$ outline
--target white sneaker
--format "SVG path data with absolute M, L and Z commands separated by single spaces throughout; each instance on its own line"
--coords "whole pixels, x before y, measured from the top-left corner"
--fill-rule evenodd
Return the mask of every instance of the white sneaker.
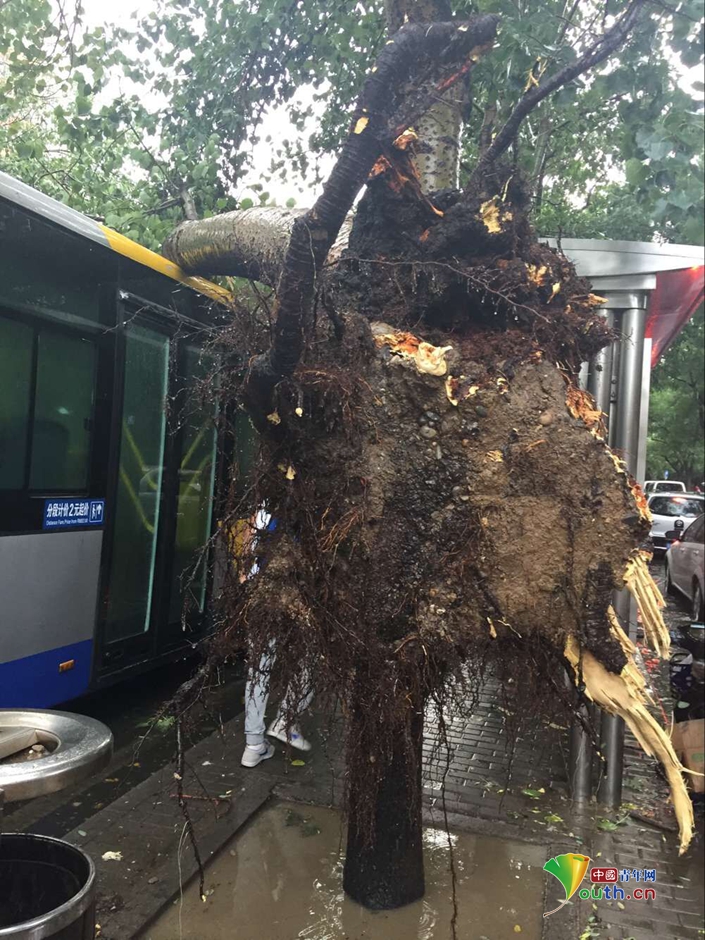
M 267 734 L 283 742 L 288 744 L 297 749 L 306 752 L 310 751 L 312 747 L 311 743 L 302 735 L 300 729 L 295 724 L 290 727 L 287 736 L 287 729 L 285 720 L 279 716 L 272 724 L 268 730 Z
M 253 746 L 249 745 L 246 746 L 241 759 L 241 765 L 245 767 L 252 768 L 256 766 L 263 761 L 272 757 L 275 753 L 275 748 L 270 742 L 266 741 L 262 744 Z

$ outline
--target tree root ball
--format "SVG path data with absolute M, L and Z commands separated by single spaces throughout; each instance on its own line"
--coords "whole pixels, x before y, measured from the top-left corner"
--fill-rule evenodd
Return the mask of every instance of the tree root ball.
M 571 634 L 616 673 L 626 663 L 620 645 L 610 636 L 607 609 L 634 547 L 649 529 L 634 500 L 631 484 L 596 431 L 574 408 L 580 396 L 567 377 L 539 353 L 510 371 L 489 376 L 460 349 L 435 347 L 378 322 L 368 328 L 377 353 L 368 360 L 363 384 L 370 390 L 357 405 L 356 442 L 342 423 L 340 436 L 305 429 L 305 447 L 292 446 L 282 466 L 294 468 L 293 480 L 282 471 L 268 494 L 288 517 L 288 530 L 297 532 L 282 561 L 254 587 L 250 605 L 259 593 L 270 620 L 273 603 L 269 581 L 280 577 L 282 617 L 293 613 L 328 630 L 327 614 L 341 618 L 366 647 L 417 643 L 442 659 L 477 646 L 484 639 L 520 638 L 534 644 L 546 642 L 560 651 Z M 327 599 L 312 606 L 310 594 L 320 576 L 323 558 Z M 316 413 L 304 411 L 300 424 L 316 422 Z

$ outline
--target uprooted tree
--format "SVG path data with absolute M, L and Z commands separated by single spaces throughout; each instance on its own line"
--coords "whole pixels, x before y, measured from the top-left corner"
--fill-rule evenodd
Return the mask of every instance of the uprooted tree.
M 339 701 L 346 721 L 348 836 L 344 883 L 348 895 L 373 908 L 391 908 L 417 899 L 424 891 L 421 837 L 421 762 L 424 707 L 433 703 L 441 713 L 450 687 L 462 683 L 472 662 L 520 661 L 526 682 L 553 684 L 563 665 L 583 695 L 624 718 L 645 749 L 661 759 L 671 785 L 684 848 L 690 839 L 692 815 L 679 764 L 665 734 L 652 717 L 632 646 L 610 606 L 613 590 L 626 586 L 637 596 L 650 645 L 663 656 L 669 646 L 656 591 L 638 547 L 649 527 L 643 495 L 603 440 L 601 416 L 575 382 L 579 365 L 611 340 L 596 297 L 564 256 L 538 243 L 527 219 L 526 187 L 510 154 L 520 123 L 543 99 L 616 52 L 646 12 L 644 0 L 633 0 L 604 31 L 585 40 L 572 62 L 551 74 L 534 74 L 504 126 L 485 135 L 467 187 L 457 190 L 458 97 L 467 94 L 474 66 L 494 45 L 499 22 L 493 14 L 453 21 L 442 3 L 389 2 L 389 21 L 396 28 L 367 77 L 336 166 L 313 208 L 305 212 L 257 208 L 181 225 L 168 240 L 164 251 L 189 272 L 238 275 L 272 286 L 277 300 L 236 316 L 223 342 L 230 354 L 232 391 L 260 434 L 261 452 L 247 498 L 250 508 L 263 503 L 279 522 L 263 548 L 268 563 L 254 579 L 232 576 L 225 592 L 226 622 L 210 648 L 211 666 L 244 644 L 254 664 L 275 644 L 274 689 L 311 680 L 318 695 Z M 245 513 L 233 500 L 226 523 Z

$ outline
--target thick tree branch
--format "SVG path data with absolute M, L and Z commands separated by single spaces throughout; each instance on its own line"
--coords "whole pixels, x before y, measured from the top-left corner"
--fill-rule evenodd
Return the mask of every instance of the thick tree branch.
M 372 167 L 385 146 L 389 122 L 401 102 L 405 85 L 412 77 L 436 67 L 441 70 L 464 59 L 471 51 L 492 41 L 499 19 L 495 16 L 482 16 L 465 23 L 442 23 L 427 25 L 406 24 L 384 47 L 362 91 L 353 118 L 351 131 L 323 192 L 311 210 L 295 220 L 278 289 L 277 316 L 271 350 L 252 361 L 244 389 L 245 402 L 256 425 L 263 430 L 268 428 L 267 416 L 273 409 L 273 390 L 281 380 L 292 375 L 303 353 L 305 331 L 312 305 L 318 273 Z
M 506 151 L 515 139 L 524 118 L 532 111 L 549 95 L 606 59 L 622 45 L 632 30 L 644 6 L 645 0 L 633 0 L 623 16 L 608 30 L 596 40 L 576 61 L 543 80 L 524 94 L 505 123 L 479 161 L 472 175 L 471 182 L 475 181 L 483 176 L 486 169 Z
M 189 274 L 206 276 L 223 275 L 246 278 L 276 288 L 282 271 L 288 245 L 295 220 L 309 210 L 272 207 L 254 207 L 246 210 L 238 210 L 201 220 L 181 223 L 162 245 L 162 253 Z M 352 220 L 350 215 L 345 221 L 329 253 L 329 259 L 338 260 L 348 241 Z
M 294 220 L 306 211 L 269 207 L 254 207 L 249 209 L 239 210 L 192 222 L 187 221 L 178 226 L 161 247 L 163 254 L 189 274 L 237 276 L 259 281 L 273 287 L 279 279 Z

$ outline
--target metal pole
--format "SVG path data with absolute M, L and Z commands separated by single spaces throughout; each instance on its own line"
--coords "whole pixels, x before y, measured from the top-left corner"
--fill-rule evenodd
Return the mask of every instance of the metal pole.
M 574 717 L 571 729 L 569 763 L 570 775 L 569 786 L 572 800 L 579 803 L 589 801 L 592 794 L 591 778 L 592 774 L 592 748 L 589 738 L 580 722 Z M 585 720 L 589 720 L 588 709 L 582 705 L 581 712 Z
M 573 802 L 582 803 L 589 801 L 592 795 L 592 746 L 581 722 L 574 716 L 571 727 L 569 758 L 569 787 Z M 605 355 L 609 356 L 611 362 L 611 350 L 607 349 L 600 352 L 591 363 L 583 363 L 580 371 L 579 380 L 580 387 L 589 390 L 602 410 L 606 411 L 596 394 L 596 385 L 602 378 L 602 370 L 607 369 L 607 375 L 609 379 L 609 365 L 605 367 Z M 588 720 L 589 714 L 587 707 L 581 706 L 581 715 Z M 609 312 L 608 323 L 612 326 L 611 312 Z M 568 684 L 572 687 L 573 683 L 568 679 Z M 609 381 L 605 386 L 609 389 Z
M 646 478 L 646 457 L 649 414 L 651 371 L 651 358 L 653 342 L 651 338 L 644 338 L 644 355 L 642 371 L 642 378 L 639 423 L 639 442 L 635 476 L 642 487 Z
M 608 437 L 607 442 L 610 447 L 614 448 L 615 444 L 617 424 L 617 420 L 616 416 L 622 345 L 620 341 L 616 341 L 612 346 L 612 356 L 611 360 L 608 409 Z M 615 325 L 619 325 L 622 320 L 615 317 Z
M 630 473 L 636 474 L 639 449 L 640 416 L 641 412 L 640 403 L 644 354 L 644 336 L 646 313 L 645 294 L 633 294 L 625 297 L 626 309 L 622 317 L 619 357 L 619 376 L 614 414 L 616 426 L 612 445 L 624 459 Z M 621 804 L 623 767 L 624 725 L 622 719 L 612 715 L 603 715 L 601 729 L 601 750 L 607 764 L 598 792 L 599 801 L 610 808 Z M 617 615 L 630 633 L 630 594 L 625 590 L 616 593 L 613 602 Z
M 612 371 L 613 349 L 615 344 L 611 344 L 600 351 L 592 360 L 588 388 L 598 407 L 606 416 L 607 421 L 609 417 Z M 614 311 L 606 308 L 603 312 L 608 327 L 612 328 L 614 324 Z
M 629 299 L 635 304 L 625 311 L 622 318 L 622 332 L 619 383 L 617 407 L 617 423 L 615 445 L 632 475 L 636 474 L 638 457 L 640 405 L 644 352 L 644 335 L 646 315 L 645 305 L 640 295 L 630 295 Z

